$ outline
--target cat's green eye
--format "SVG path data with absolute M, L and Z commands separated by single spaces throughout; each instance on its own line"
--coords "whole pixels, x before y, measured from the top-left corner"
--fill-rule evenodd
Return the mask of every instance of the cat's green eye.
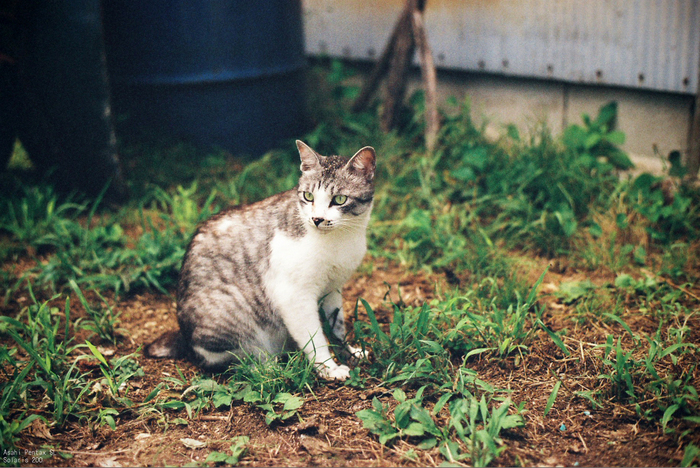
M 306 191 L 304 192 L 303 193 L 303 198 L 308 202 L 313 202 L 314 198 L 313 193 Z
M 332 200 L 333 204 L 338 205 L 343 205 L 347 200 L 347 196 L 345 195 L 335 195 Z

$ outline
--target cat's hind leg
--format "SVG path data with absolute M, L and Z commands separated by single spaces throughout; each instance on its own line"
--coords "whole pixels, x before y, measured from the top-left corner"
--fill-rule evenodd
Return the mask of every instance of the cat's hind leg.
M 192 335 L 191 342 L 191 360 L 199 366 L 208 371 L 214 372 L 226 370 L 232 362 L 236 359 L 240 349 L 235 345 L 235 341 L 224 336 L 206 332 L 209 330 L 195 329 Z

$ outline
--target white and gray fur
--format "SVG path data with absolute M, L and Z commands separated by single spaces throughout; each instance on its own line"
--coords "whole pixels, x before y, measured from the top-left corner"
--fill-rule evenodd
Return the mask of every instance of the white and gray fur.
M 231 208 L 214 216 L 199 227 L 188 248 L 180 274 L 177 294 L 178 332 L 167 333 L 147 347 L 146 354 L 151 357 L 189 358 L 207 370 L 225 369 L 237 355 L 250 354 L 261 357 L 297 348 L 302 349 L 324 378 L 343 380 L 349 376 L 349 368 L 334 361 L 329 351 L 329 342 L 323 332 L 319 310 L 319 301 L 326 317 L 336 317 L 331 331 L 340 341 L 345 339 L 341 289 L 359 265 L 366 251 L 366 235 L 374 194 L 375 153 L 372 147 L 363 147 L 349 160 L 340 156 L 321 156 L 301 141 L 297 141 L 302 173 L 297 187 L 251 205 Z M 347 346 L 351 353 L 358 355 L 360 350 Z

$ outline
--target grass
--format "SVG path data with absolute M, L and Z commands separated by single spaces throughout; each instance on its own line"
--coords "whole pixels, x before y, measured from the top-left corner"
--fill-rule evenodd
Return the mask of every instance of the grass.
M 442 115 L 443 123 L 434 152 L 428 153 L 422 143 L 421 92 L 412 97 L 401 128 L 386 135 L 379 128 L 376 106 L 363 114 L 351 114 L 347 105 L 358 90 L 345 84 L 351 70 L 336 62 L 320 70 L 328 95 L 316 101 L 317 126 L 303 139 L 322 153 L 350 154 L 370 142 L 379 153 L 376 197 L 369 239 L 369 263 L 388 262 L 447 281 L 436 297 L 417 305 L 397 301 L 385 303 L 381 312 L 360 297 L 354 312 L 352 338 L 372 356 L 354 369 L 346 386 L 362 391 L 378 387 L 385 392 L 353 416 L 383 445 L 404 447 L 407 461 L 429 452 L 445 463 L 487 466 L 509 455 L 507 434 L 527 426 L 527 400 L 512 400 L 510 391 L 487 382 L 483 366 L 514 368 L 526 362 L 543 347 L 568 360 L 581 353 L 582 377 L 590 377 L 586 388 L 570 389 L 559 376 L 548 392 L 542 418 L 554 418 L 563 398 L 578 398 L 592 409 L 617 408 L 658 428 L 684 449 L 683 465 L 698 462 L 696 430 L 700 420 L 697 381 L 698 342 L 693 331 L 698 303 L 698 192 L 682 184 L 670 194 L 661 177 L 644 174 L 631 179 L 618 174 L 632 164 L 620 148 L 625 134 L 615 128 L 617 109 L 612 103 L 556 136 L 541 126 L 527 133 L 512 126 L 498 141 L 489 140 L 471 118 L 468 102 L 454 102 Z M 104 346 L 120 349 L 126 344 L 119 301 L 143 293 L 172 296 L 180 263 L 195 225 L 229 204 L 250 203 L 295 185 L 299 166 L 292 142 L 254 162 L 239 161 L 222 152 L 206 153 L 183 144 L 131 142 L 122 145 L 125 162 L 136 176 L 130 181 L 134 199 L 122 207 L 106 207 L 102 199 L 60 194 L 44 183 L 22 183 L 15 174 L 4 175 L 3 187 L 21 187 L 7 192 L 0 202 L 0 283 L 5 293 L 4 315 L 0 317 L 0 443 L 13 448 L 37 420 L 58 432 L 76 423 L 116 430 L 124 419 L 156 419 L 163 429 L 183 424 L 203 413 L 242 404 L 260 413 L 271 428 L 300 421 L 320 382 L 301 352 L 263 362 L 245 361 L 222 376 L 166 377 L 138 402 L 130 396 L 131 383 L 143 377 L 140 350 L 109 356 Z M 565 281 L 545 293 L 548 259 L 561 259 L 592 277 Z M 250 438 L 233 438 L 222 451 L 210 451 L 209 463 L 237 463 L 248 451 Z M 670 171 L 679 176 L 684 168 L 674 159 Z M 571 312 L 564 319 L 551 304 Z M 589 331 L 586 351 L 580 337 Z M 543 267 L 524 275 L 532 264 Z M 532 259 L 526 268 L 518 258 Z M 575 350 L 572 335 L 582 344 Z

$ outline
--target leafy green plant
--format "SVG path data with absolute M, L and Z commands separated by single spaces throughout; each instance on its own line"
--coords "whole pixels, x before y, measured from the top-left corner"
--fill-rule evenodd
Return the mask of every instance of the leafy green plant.
M 571 304 L 582 298 L 584 298 L 595 292 L 598 287 L 589 280 L 587 280 L 572 282 L 564 282 L 560 284 L 556 296 L 562 299 L 564 303 Z
M 617 401 L 631 401 L 633 402 L 637 400 L 633 378 L 638 363 L 632 357 L 633 352 L 623 350 L 620 339 L 614 345 L 614 337 L 608 334 L 604 350 L 602 363 L 610 370 L 606 373 L 600 374 L 597 378 L 608 380 L 611 385 L 611 390 L 613 395 Z
M 229 449 L 230 455 L 228 453 L 215 451 L 210 453 L 205 460 L 205 462 L 212 463 L 219 463 L 231 466 L 238 465 L 240 459 L 244 454 L 250 439 L 248 436 L 237 436 L 230 440 L 232 444 Z
M 25 429 L 31 425 L 34 420 L 43 419 L 37 414 L 26 415 L 26 412 L 9 420 L 7 420 L 5 415 L 0 415 L 0 445 L 6 449 L 13 449 L 20 433 Z
M 172 194 L 157 186 L 153 187 L 151 196 L 155 202 L 156 208 L 159 213 L 161 218 L 171 226 L 185 233 L 191 233 L 198 224 L 208 218 L 219 209 L 212 205 L 216 196 L 216 191 L 212 190 L 200 209 L 197 198 L 198 188 L 196 180 L 188 188 L 178 185 Z
M 697 191 L 688 188 L 682 184 L 675 193 L 671 194 L 664 191 L 663 178 L 645 173 L 638 176 L 632 183 L 628 190 L 628 196 L 632 207 L 651 223 L 646 229 L 652 239 L 661 243 L 666 244 L 680 239 L 689 234 L 695 236 L 700 228 L 697 205 L 698 197 Z
M 456 462 L 462 459 L 469 458 L 473 466 L 487 466 L 505 450 L 500 437 L 500 431 L 520 427 L 524 424 L 522 418 L 519 414 L 509 414 L 511 403 L 510 398 L 503 401 L 499 407 L 492 407 L 491 412 L 483 394 L 480 400 L 473 397 L 453 400 L 450 404 L 450 426 L 467 448 L 467 453 L 460 454 L 459 445 L 453 441 L 447 441 L 440 451 L 449 462 Z
M 700 410 L 697 390 L 691 383 L 695 365 L 693 364 L 679 375 L 673 371 L 681 359 L 687 359 L 697 352 L 697 345 L 680 341 L 669 344 L 664 342 L 658 333 L 656 337 L 645 336 L 648 348 L 642 358 L 636 357 L 641 354 L 643 342 L 621 318 L 606 313 L 605 316 L 619 323 L 633 339 L 632 349 L 623 349 L 620 338 L 615 341 L 612 335 L 608 335 L 605 345 L 599 345 L 605 349 L 601 360 L 606 370 L 597 377 L 610 383 L 607 394 L 617 401 L 633 403 L 638 414 L 650 420 L 659 420 L 664 431 L 673 417 L 695 418 Z M 593 395 L 589 394 L 583 396 L 598 404 Z M 671 368 L 663 362 L 671 360 Z M 597 394 L 605 394 L 601 388 Z M 659 369 L 665 369 L 663 375 Z
M 471 394 L 456 398 L 454 393 L 446 393 L 435 406 L 432 413 L 437 414 L 449 399 L 449 422 L 442 427 L 437 424 L 430 411 L 424 407 L 423 394 L 427 387 L 423 386 L 416 393 L 415 397 L 409 399 L 401 389 L 394 389 L 393 396 L 398 403 L 392 412 L 375 397 L 372 402 L 372 409 L 362 410 L 355 414 L 363 421 L 363 426 L 379 437 L 380 444 L 388 444 L 396 438 L 406 438 L 417 441 L 416 447 L 423 450 L 440 446 L 440 452 L 447 461 L 453 463 L 469 459 L 474 466 L 486 466 L 504 451 L 500 434 L 502 430 L 523 426 L 522 416 L 508 413 L 512 402 L 507 398 L 499 407 L 492 407 L 491 412 L 484 394 L 480 399 Z
M 0 383 L 0 442 L 3 447 L 13 448 L 20 432 L 27 428 L 34 420 L 42 418 L 37 414 L 27 414 L 26 410 L 20 412 L 15 408 L 22 406 L 23 400 L 22 394 L 26 386 L 25 380 L 33 367 L 28 365 L 22 368 L 14 358 L 17 352 L 17 348 L 9 349 L 3 345 L 0 349 L 0 367 L 5 377 Z M 8 374 L 6 368 L 12 368 L 12 375 Z M 0 323 L 4 328 L 7 323 Z
M 503 357 L 517 352 L 521 353 L 527 350 L 527 345 L 537 328 L 531 326 L 534 322 L 531 310 L 535 303 L 537 290 L 544 279 L 547 270 L 545 270 L 531 289 L 524 302 L 518 294 L 516 305 L 509 304 L 505 310 L 497 306 L 493 300 L 487 312 L 475 313 L 468 310 L 468 305 L 463 310 L 463 315 L 457 323 L 446 331 L 445 338 L 449 343 L 449 348 L 468 353 L 467 357 L 487 352 Z M 451 308 L 454 314 L 455 309 Z
M 99 349 L 89 341 L 84 342 L 92 354 L 99 361 L 100 370 L 109 389 L 112 398 L 120 404 L 124 406 L 131 406 L 133 403 L 124 396 L 127 392 L 127 388 L 126 384 L 132 377 L 137 376 L 142 377 L 144 373 L 140 366 L 132 358 L 133 354 L 119 357 L 109 363 Z
M 265 421 L 269 425 L 276 421 L 284 422 L 297 414 L 297 410 L 303 407 L 304 399 L 286 392 L 282 392 L 277 394 L 268 402 L 258 404 L 258 407 L 266 411 Z
M 417 390 L 415 398 L 408 399 L 404 391 L 399 388 L 394 390 L 393 397 L 398 403 L 393 412 L 393 418 L 389 416 L 389 409 L 374 396 L 372 403 L 372 409 L 367 409 L 357 412 L 356 416 L 362 420 L 364 427 L 379 436 L 380 443 L 386 445 L 396 438 L 403 437 L 414 437 L 421 441 L 417 447 L 423 449 L 428 449 L 436 446 L 438 441 L 447 437 L 438 428 L 430 414 L 422 405 L 423 393 L 426 388 L 425 386 Z
M 684 451 L 684 455 L 681 462 L 680 466 L 685 467 L 695 466 L 691 464 L 699 458 L 700 452 L 700 447 L 699 447 L 692 443 L 689 443 L 686 447 Z
M 303 352 L 299 351 L 288 356 L 275 356 L 261 362 L 250 356 L 232 365 L 227 373 L 229 380 L 223 384 L 209 378 L 199 378 L 189 384 L 183 375 L 178 378 L 170 377 L 168 381 L 185 390 L 176 398 L 158 402 L 158 408 L 169 410 L 186 410 L 189 418 L 208 407 L 227 408 L 237 401 L 247 403 L 264 411 L 267 424 L 286 421 L 298 414 L 298 410 L 303 406 L 304 400 L 298 393 L 311 388 L 310 384 L 314 382 L 316 377 L 312 366 Z
M 565 145 L 579 154 L 577 163 L 591 170 L 595 169 L 602 172 L 609 172 L 614 169 L 627 169 L 634 167 L 629 158 L 618 147 L 626 142 L 624 133 L 615 129 L 617 117 L 617 102 L 611 102 L 600 107 L 597 118 L 593 119 L 587 114 L 581 115 L 585 126 L 571 125 L 565 131 L 563 137 Z
M 435 339 L 439 331 L 431 320 L 432 312 L 426 303 L 420 308 L 402 308 L 395 304 L 393 317 L 388 334 L 382 330 L 370 305 L 361 298 L 355 308 L 355 314 L 357 318 L 359 302 L 363 305 L 370 319 L 369 324 L 356 320 L 354 324 L 355 337 L 365 351 L 370 349 L 375 361 L 367 371 L 389 383 L 400 382 L 404 384 L 419 381 L 441 382 L 448 376 L 452 367 L 448 351 Z
M 544 416 L 546 417 L 547 415 L 551 410 L 556 400 L 559 390 L 561 386 L 561 380 L 558 380 L 555 384 L 553 389 L 548 398 L 544 411 Z

